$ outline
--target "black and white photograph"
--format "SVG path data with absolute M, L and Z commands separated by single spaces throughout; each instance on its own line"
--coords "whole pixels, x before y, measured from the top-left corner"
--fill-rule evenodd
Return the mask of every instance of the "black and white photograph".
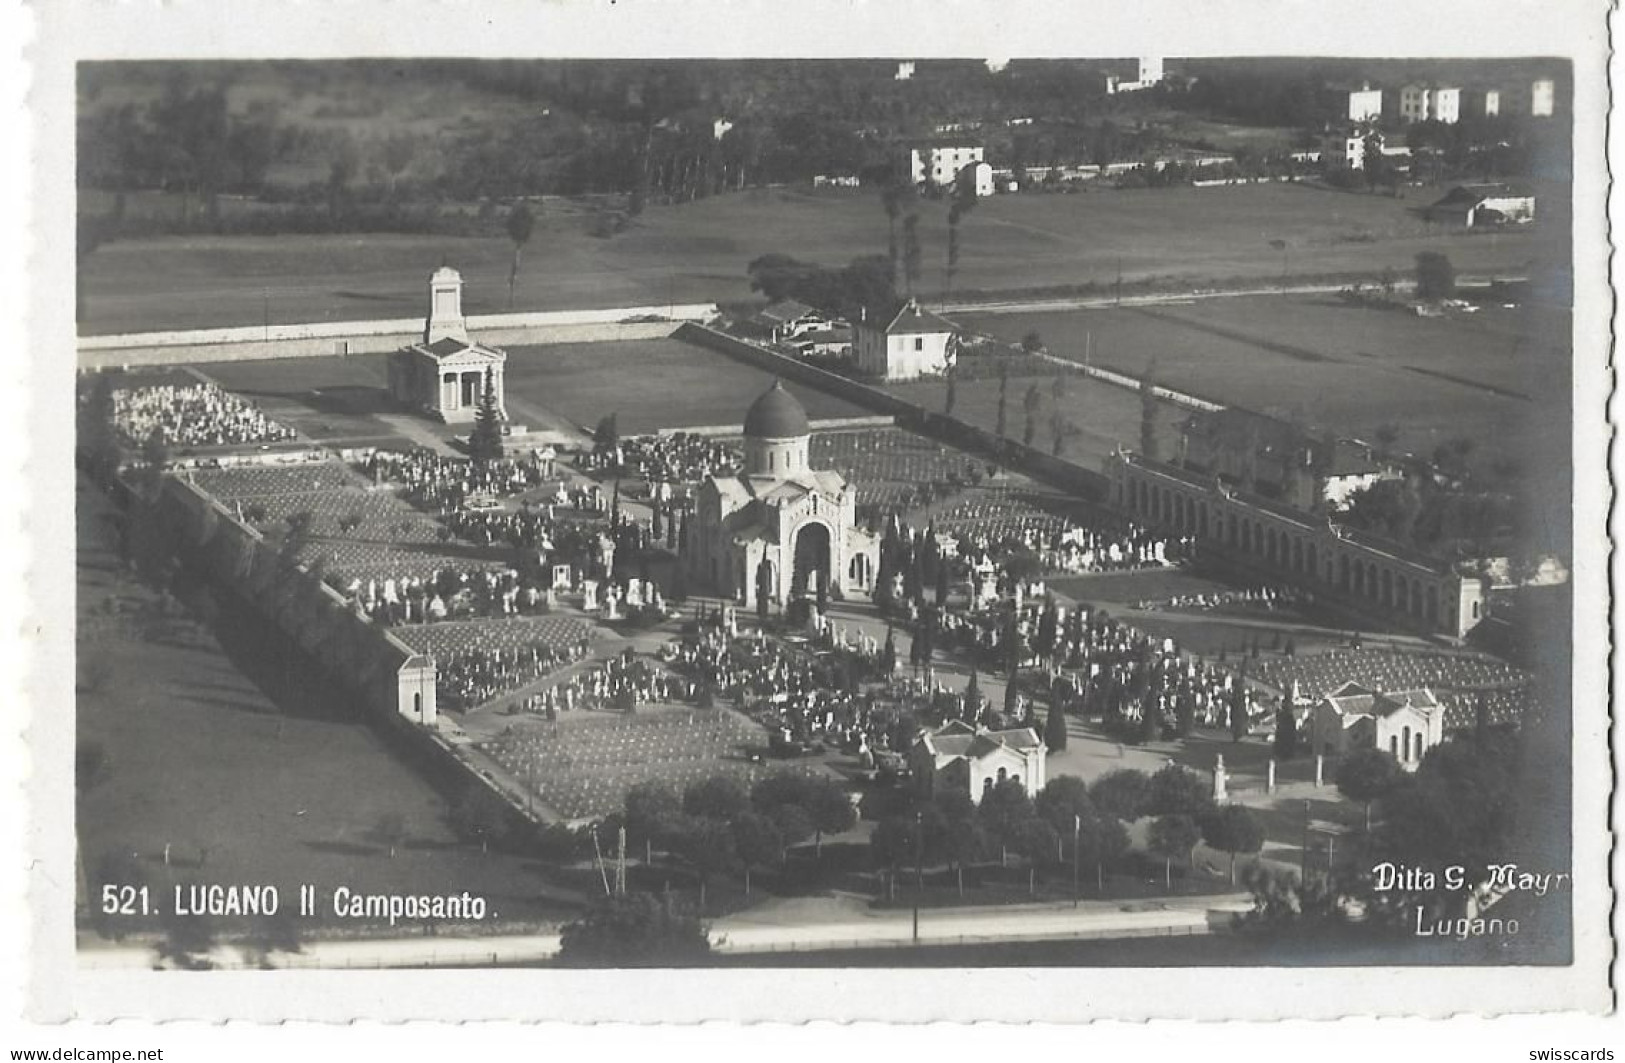
M 1600 44 L 1523 52 L 1509 24 L 1431 55 L 1408 47 L 1223 48 L 1145 33 L 1110 51 L 1071 31 L 1066 52 L 908 49 L 907 35 L 803 54 L 779 41 L 641 55 L 513 37 L 497 53 L 81 52 L 67 66 L 57 200 L 73 227 L 55 303 L 60 454 L 52 487 L 68 625 L 50 716 L 66 727 L 55 904 L 71 911 L 62 962 L 81 984 L 137 984 L 158 1013 L 169 990 L 235 986 L 207 1017 L 273 1017 L 251 980 L 303 973 L 539 976 L 562 988 L 618 972 L 638 986 L 814 986 L 835 972 L 923 986 L 951 971 L 1134 984 L 1155 970 L 1194 988 L 1221 976 L 1240 1005 L 1152 996 L 1107 1017 L 1260 1017 L 1268 977 L 1386 978 L 1400 994 L 1359 1014 L 1454 1014 L 1418 986 L 1483 987 L 1481 1014 L 1609 1006 L 1608 812 L 1606 333 Z M 889 1017 L 873 999 L 826 1018 Z M 1343 1015 L 1334 990 L 1301 1017 Z

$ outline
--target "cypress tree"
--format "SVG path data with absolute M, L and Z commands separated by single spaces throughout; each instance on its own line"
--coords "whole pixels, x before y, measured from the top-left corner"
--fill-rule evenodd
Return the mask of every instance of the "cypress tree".
M 1249 727 L 1246 692 L 1245 671 L 1238 673 L 1236 687 L 1232 694 L 1229 715 L 1229 724 L 1233 742 L 1239 742 L 1248 733 Z
M 487 369 L 485 386 L 477 407 L 475 421 L 469 439 L 469 451 L 471 458 L 479 462 L 487 462 L 502 459 L 504 452 L 501 424 L 501 415 L 497 405 L 493 371 Z
M 1067 729 L 1061 700 L 1059 695 L 1052 703 L 1049 709 L 1044 736 L 1045 744 L 1050 752 L 1059 752 L 1067 747 Z
M 1297 725 L 1295 709 L 1291 693 L 1289 689 L 1283 697 L 1281 705 L 1277 712 L 1276 730 L 1274 744 L 1275 756 L 1279 759 L 1288 759 L 1295 755 L 1297 744 Z

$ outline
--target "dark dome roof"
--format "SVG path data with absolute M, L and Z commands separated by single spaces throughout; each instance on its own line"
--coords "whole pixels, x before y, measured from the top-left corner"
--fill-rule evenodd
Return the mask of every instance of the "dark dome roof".
M 778 380 L 749 407 L 744 422 L 745 437 L 779 439 L 810 434 L 810 427 L 805 411 L 801 405 L 789 392 L 785 391 Z

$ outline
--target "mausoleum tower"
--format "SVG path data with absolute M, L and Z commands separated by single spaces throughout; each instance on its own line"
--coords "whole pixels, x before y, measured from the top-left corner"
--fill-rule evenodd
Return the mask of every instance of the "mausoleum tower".
M 426 326 L 425 343 L 431 345 L 441 339 L 448 338 L 467 344 L 468 336 L 462 308 L 463 279 L 458 271 L 449 267 L 443 266 L 433 273 L 430 279 L 430 308 Z

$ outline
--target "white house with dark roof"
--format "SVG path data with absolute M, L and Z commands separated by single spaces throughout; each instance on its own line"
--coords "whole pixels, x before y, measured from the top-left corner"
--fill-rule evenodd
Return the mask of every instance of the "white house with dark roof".
M 751 608 L 764 598 L 780 606 L 815 596 L 821 583 L 837 598 L 871 590 L 878 556 L 878 540 L 855 525 L 855 491 L 837 471 L 809 469 L 810 426 L 802 405 L 777 381 L 749 408 L 744 421 L 745 466 L 740 475 L 709 477 L 696 488 L 694 512 L 684 524 L 680 556 L 693 581 Z
M 1427 750 L 1442 742 L 1446 710 L 1431 690 L 1423 688 L 1383 693 L 1352 681 L 1324 697 L 1310 713 L 1310 733 L 1315 753 L 1331 756 L 1355 752 L 1362 749 L 1375 748 L 1390 752 L 1404 769 L 1416 770 Z
M 1029 796 L 1036 797 L 1046 783 L 1046 747 L 1034 729 L 1029 727 L 994 731 L 955 720 L 933 730 L 922 731 L 909 751 L 910 773 L 923 797 L 930 798 L 942 792 L 963 792 L 978 804 L 985 793 L 1000 782 L 1013 778 L 1020 780 Z
M 423 341 L 392 353 L 388 364 L 389 392 L 396 401 L 448 423 L 472 422 L 489 379 L 495 393 L 496 406 L 503 419 L 507 420 L 504 385 L 505 352 L 470 339 L 462 310 L 463 279 L 457 270 L 442 266 L 430 277 L 430 308 Z
M 947 319 L 920 307 L 916 300 L 911 299 L 888 321 L 862 319 L 855 327 L 855 352 L 857 365 L 860 371 L 888 381 L 911 380 L 944 373 L 954 365 L 957 355 L 957 339 L 959 327 Z
M 1528 192 L 1500 183 L 1459 185 L 1427 209 L 1428 220 L 1460 224 L 1470 228 L 1477 226 L 1528 223 L 1535 217 L 1535 197 Z

